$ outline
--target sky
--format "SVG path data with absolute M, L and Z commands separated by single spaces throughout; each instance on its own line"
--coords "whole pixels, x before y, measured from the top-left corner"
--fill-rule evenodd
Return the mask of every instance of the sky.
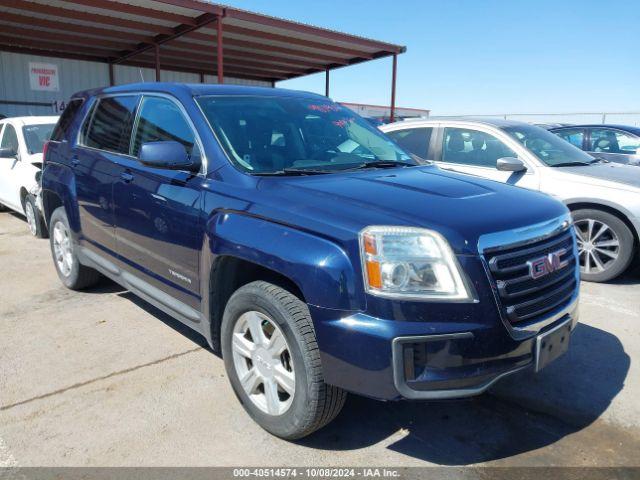
M 434 115 L 474 114 L 597 112 L 640 112 L 640 0 L 382 0 L 226 0 L 227 5 L 407 46 L 407 52 L 398 57 L 397 106 L 431 109 Z M 377 104 L 388 104 L 390 100 L 391 58 L 385 58 L 332 71 L 330 96 L 337 101 Z M 324 93 L 324 73 L 277 83 L 278 87 Z

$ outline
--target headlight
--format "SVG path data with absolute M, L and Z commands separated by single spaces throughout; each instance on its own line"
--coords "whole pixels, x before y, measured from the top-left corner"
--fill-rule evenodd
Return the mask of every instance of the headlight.
M 378 226 L 370 226 L 360 232 L 360 246 L 366 291 L 374 295 L 397 298 L 411 298 L 421 300 L 465 301 L 471 299 L 456 259 L 447 241 L 438 233 L 430 230 L 410 227 Z

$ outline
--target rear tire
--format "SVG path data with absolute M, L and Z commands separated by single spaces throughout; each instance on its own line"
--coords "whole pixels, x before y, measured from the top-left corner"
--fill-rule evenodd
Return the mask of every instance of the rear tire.
M 263 281 L 256 281 L 240 288 L 232 296 L 226 305 L 221 328 L 222 349 L 226 370 L 233 388 L 246 411 L 262 428 L 281 438 L 291 440 L 302 438 L 323 427 L 335 418 L 343 407 L 346 397 L 346 391 L 325 383 L 314 328 L 307 305 L 297 297 L 280 287 Z M 275 406 L 269 407 L 269 394 L 274 391 Z M 273 344 L 279 344 L 279 348 L 270 349 Z
M 83 265 L 79 261 L 77 255 L 77 247 L 74 243 L 64 207 L 58 207 L 53 213 L 49 222 L 51 230 L 50 241 L 51 250 L 56 270 L 61 281 L 68 288 L 74 290 L 80 290 L 95 285 L 101 278 L 100 273 L 93 269 Z
M 47 238 L 47 230 L 39 210 L 36 205 L 36 200 L 34 196 L 29 194 L 25 197 L 24 204 L 24 209 L 30 233 L 37 238 Z
M 606 282 L 619 276 L 628 268 L 634 256 L 634 237 L 628 226 L 618 217 L 605 211 L 594 209 L 583 209 L 572 212 L 577 235 L 581 275 L 582 280 L 593 282 Z

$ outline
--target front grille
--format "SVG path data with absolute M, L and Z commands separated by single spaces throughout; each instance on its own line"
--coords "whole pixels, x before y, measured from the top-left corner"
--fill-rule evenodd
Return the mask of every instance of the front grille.
M 568 304 L 578 286 L 575 275 L 577 258 L 574 253 L 574 243 L 571 231 L 567 230 L 561 234 L 524 246 L 493 249 L 484 255 L 499 296 L 499 302 L 503 314 L 512 324 L 525 323 L 534 323 L 559 308 Z M 532 277 L 529 263 L 548 256 L 563 249 L 564 253 L 559 258 L 560 262 L 567 264 L 537 278 Z

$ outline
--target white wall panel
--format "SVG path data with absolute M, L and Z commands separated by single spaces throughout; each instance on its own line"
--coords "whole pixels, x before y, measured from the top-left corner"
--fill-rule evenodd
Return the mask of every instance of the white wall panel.
M 55 101 L 66 101 L 75 93 L 82 90 L 107 86 L 109 82 L 108 64 L 103 63 L 64 59 L 0 51 L 0 100 L 24 102 L 37 102 L 49 104 L 45 106 L 11 105 L 0 104 L 0 114 L 7 116 L 32 115 L 51 115 L 54 111 L 51 105 Z M 59 91 L 55 92 L 35 91 L 30 89 L 29 74 L 29 62 L 49 63 L 57 65 L 59 78 Z M 151 82 L 155 80 L 155 70 L 150 68 L 141 68 L 129 66 L 115 65 L 114 70 L 114 80 L 117 85 L 146 81 Z M 199 83 L 201 77 L 197 74 L 161 70 L 161 80 L 168 82 Z M 239 79 L 225 76 L 225 84 L 244 85 L 271 87 L 271 82 Z M 205 83 L 217 84 L 217 77 L 213 75 L 205 75 Z

